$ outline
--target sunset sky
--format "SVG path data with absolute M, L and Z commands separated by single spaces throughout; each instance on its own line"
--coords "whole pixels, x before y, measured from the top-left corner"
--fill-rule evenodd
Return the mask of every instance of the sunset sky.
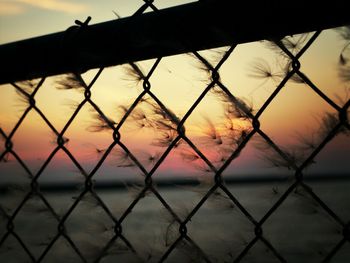
M 84 21 L 88 15 L 92 17 L 91 24 L 116 19 L 113 11 L 124 17 L 131 16 L 144 1 L 138 0 L 105 0 L 102 5 L 99 1 L 18 0 L 10 1 L 0 0 L 0 44 L 6 43 L 65 30 L 77 19 Z M 326 112 L 334 114 L 334 110 L 305 84 L 292 83 L 290 80 L 259 119 L 261 123 L 261 129 L 274 140 L 277 145 L 286 148 L 299 143 L 297 136 L 307 137 L 320 130 L 320 122 Z M 283 57 L 264 41 L 238 45 L 220 70 L 221 81 L 237 97 L 243 99 L 257 111 L 272 93 L 280 79 L 266 80 L 252 77 L 254 65 L 266 61 L 274 72 L 280 71 L 284 62 Z M 200 69 L 201 65 L 194 57 L 188 54 L 163 58 L 150 80 L 152 92 L 181 119 L 209 82 L 207 74 Z M 341 106 L 342 102 L 336 97 L 348 99 L 349 85 L 341 81 L 338 76 L 338 58 L 344 44 L 335 30 L 325 30 L 301 58 L 301 69 L 319 89 Z M 105 69 L 92 89 L 92 98 L 105 114 L 117 123 L 122 117 L 120 106 L 129 106 L 142 91 L 142 83 L 137 83 L 128 73 L 125 65 Z M 112 143 L 112 131 L 91 132 L 89 128 L 95 121 L 89 105 L 85 105 L 65 134 L 69 140 L 67 147 L 88 172 L 92 169 L 101 155 L 97 150 L 103 150 Z M 39 115 L 32 110 L 13 137 L 14 149 L 35 173 L 55 147 L 55 136 Z M 57 81 L 62 80 L 63 76 L 55 76 L 46 79 L 44 84 L 35 96 L 36 104 L 49 119 L 58 131 L 62 129 L 74 110 L 75 105 L 83 100 L 83 93 L 75 90 L 57 90 Z M 214 93 L 209 93 L 185 123 L 187 135 L 213 162 L 217 156 L 216 148 L 203 142 L 208 130 L 208 118 L 223 136 L 225 128 L 224 108 L 222 102 Z M 140 129 L 130 117 L 121 129 L 121 141 L 150 169 L 153 164 L 146 161 L 149 155 L 157 155 L 165 151 L 164 147 L 154 146 L 154 142 L 159 136 L 159 131 L 149 128 Z M 313 173 L 344 174 L 349 172 L 350 140 L 344 135 L 339 135 L 320 154 L 308 172 Z M 224 174 L 228 176 L 236 175 L 290 173 L 286 170 L 272 168 L 262 160 L 263 152 L 256 149 L 256 139 L 250 141 L 238 159 L 234 160 Z M 26 107 L 12 86 L 3 84 L 0 88 L 0 127 L 6 134 L 10 133 Z M 179 149 L 173 151 L 155 173 L 163 176 L 194 175 L 202 173 L 196 164 L 186 162 L 181 154 L 191 152 L 187 145 L 180 145 Z M 77 173 L 75 168 L 63 152 L 58 152 L 41 177 L 45 178 L 69 180 L 66 173 Z M 117 159 L 119 149 L 117 145 L 115 153 L 110 155 L 97 174 L 109 179 L 119 174 L 124 178 L 130 174 L 141 174 L 136 168 L 119 168 Z M 227 47 L 199 52 L 215 66 Z M 0 174 L 20 173 L 21 169 L 14 159 L 10 157 L 10 162 L 0 164 Z M 168 0 L 154 1 L 159 9 L 192 1 Z M 137 62 L 146 75 L 155 60 Z M 82 75 L 88 84 L 98 70 L 91 70 Z M 144 110 L 141 104 L 137 109 Z M 301 36 L 294 36 L 295 41 Z M 5 181 L 1 178 L 0 183 Z

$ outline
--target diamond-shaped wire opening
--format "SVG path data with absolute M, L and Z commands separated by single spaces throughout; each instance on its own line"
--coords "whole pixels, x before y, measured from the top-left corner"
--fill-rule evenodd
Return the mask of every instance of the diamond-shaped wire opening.
M 300 91 L 297 87 L 287 86 L 279 94 L 259 118 L 261 125 L 261 130 L 270 137 L 290 159 L 294 163 L 298 165 L 302 164 L 323 140 L 325 135 L 321 132 L 329 128 L 319 122 L 317 115 L 321 115 L 335 114 L 334 110 L 318 96 L 306 86 L 302 87 Z M 272 165 L 284 167 L 290 169 L 289 163 L 283 164 L 282 160 L 278 160 L 279 156 L 266 142 L 266 140 L 261 139 L 256 147 L 266 154 L 266 161 Z M 301 99 L 292 99 L 297 97 L 291 93 L 298 91 L 306 99 L 306 103 Z M 285 106 L 282 109 L 281 105 L 291 105 L 288 110 Z M 330 131 L 328 129 L 325 134 Z M 311 161 L 308 165 L 312 165 Z
M 98 179 L 96 181 L 96 186 L 94 190 L 96 193 L 103 201 L 112 214 L 118 219 L 126 210 L 129 206 L 135 199 L 140 192 L 141 192 L 143 187 L 139 184 L 135 184 L 123 182 L 119 182 L 116 180 L 109 181 L 111 185 L 107 187 L 104 183 L 100 185 Z
M 85 180 L 87 175 L 84 176 L 85 171 L 78 168 L 67 155 L 67 154 L 60 149 L 50 161 L 38 178 L 38 182 L 40 186 L 40 190 L 43 195 L 49 202 L 55 211 L 57 213 L 62 216 L 74 202 L 71 196 L 77 196 L 81 192 L 84 187 Z
M 233 102 L 227 101 L 228 97 L 220 92 L 217 97 L 208 95 L 201 101 L 188 119 L 187 119 L 185 124 L 187 128 L 186 130 L 188 138 L 192 141 L 217 168 L 221 167 L 237 148 L 251 131 L 251 124 L 247 119 L 236 117 L 236 106 Z M 220 97 L 224 95 L 224 100 Z M 216 114 L 210 114 L 210 112 L 214 113 Z
M 182 180 L 188 180 L 198 182 L 209 180 L 212 178 L 213 174 L 209 167 L 189 145 L 184 141 L 180 140 L 178 144 L 174 147 L 162 162 L 155 172 L 152 177 L 154 181 L 159 182 L 165 180 L 171 183 L 171 180 L 174 180 L 175 185 L 177 179 Z
M 130 151 L 135 157 L 147 170 L 151 170 L 165 151 L 177 137 L 177 123 L 171 118 L 175 117 L 166 111 L 155 101 L 147 96 L 133 109 L 133 110 L 125 120 L 120 130 L 121 137 L 121 141 Z
M 284 201 L 282 204 L 263 225 L 264 236 L 268 239 L 277 251 L 288 261 L 300 260 L 301 254 L 303 259 L 309 262 L 320 262 L 335 244 L 336 245 L 341 237 L 341 227 L 336 221 L 331 219 L 322 208 L 302 187 L 298 186 Z M 293 242 L 293 240 L 298 240 L 298 242 Z M 284 224 L 287 221 L 291 223 Z M 326 236 L 328 238 L 322 238 Z
M 156 70 L 150 79 L 152 87 L 151 88 L 152 92 L 170 109 L 178 116 L 183 116 L 200 94 L 205 86 L 205 84 L 199 79 L 195 71 L 195 66 L 196 62 L 193 57 L 186 54 L 178 55 L 162 58 Z M 173 98 L 180 95 L 181 94 L 182 100 L 174 100 Z M 205 78 L 207 74 L 203 74 Z
M 173 218 L 169 211 L 165 209 L 162 204 L 153 193 L 146 193 L 145 196 L 139 200 L 137 204 L 132 208 L 132 212 L 126 216 L 122 223 L 123 233 L 125 236 L 134 247 L 137 252 L 143 260 L 149 260 L 158 262 L 167 249 L 168 241 L 170 233 L 168 229 L 169 224 L 172 223 Z
M 259 109 L 272 93 L 273 91 L 283 78 L 285 74 L 280 56 L 270 49 L 269 49 L 266 41 L 261 41 L 257 42 L 251 42 L 237 45 L 231 55 L 220 68 L 220 78 L 222 82 L 229 90 L 234 95 L 251 103 L 256 111 Z
M 69 139 L 67 146 L 68 150 L 85 170 L 90 171 L 97 163 L 103 155 L 103 154 L 113 141 L 112 132 L 108 125 L 98 112 L 89 105 L 85 104 L 79 112 L 65 133 L 64 136 Z
M 127 182 L 139 183 L 143 183 L 144 178 L 144 174 L 137 166 L 129 154 L 129 153 L 124 151 L 124 149 L 117 145 L 113 147 L 113 148 L 108 155 L 96 172 L 93 177 L 93 180 L 97 186 L 97 188 L 101 185 L 101 193 L 105 190 L 113 190 L 115 185 L 115 190 L 122 189 Z
M 78 105 L 84 98 L 83 94 L 84 88 L 68 78 L 73 74 L 67 74 L 65 75 L 60 75 L 52 77 L 45 79 L 45 81 L 38 91 L 35 97 L 36 105 L 57 130 L 61 130 L 65 125 L 68 121 L 71 116 Z M 50 100 L 50 103 L 47 102 L 49 98 L 55 98 L 54 100 Z
M 277 122 L 273 123 L 273 120 L 278 120 L 280 127 L 281 133 L 284 134 L 290 130 L 301 133 L 306 132 L 305 129 L 311 129 L 311 127 L 317 125 L 317 116 L 325 113 L 323 112 L 334 112 L 334 109 L 324 101 L 308 86 L 304 84 L 296 84 L 288 81 L 285 86 L 264 112 L 259 119 L 261 122 L 261 129 L 267 133 L 272 135 L 270 130 L 276 130 Z M 295 124 L 293 128 L 293 124 Z
M 228 260 L 230 258 L 238 256 L 244 248 L 246 244 L 246 240 L 251 240 L 254 236 L 254 224 L 249 220 L 245 216 L 226 194 L 220 189 L 216 189 L 210 196 L 199 210 L 195 214 L 187 224 L 188 234 L 199 247 L 208 255 L 212 262 Z M 214 244 L 223 244 L 218 247 Z
M 34 195 L 22 206 L 20 210 L 17 214 L 13 222 L 14 226 L 14 232 L 19 236 L 26 246 L 37 259 L 55 236 L 57 229 L 57 220 L 54 215 L 41 199 L 39 196 Z
M 179 217 L 184 220 L 186 217 L 211 187 L 214 181 L 214 174 L 206 163 L 198 157 L 198 156 L 186 143 L 182 143 L 176 150 L 172 150 L 156 171 L 152 177 L 154 185 L 159 186 L 157 189 L 159 193 L 166 201 Z M 171 221 L 171 230 L 178 222 L 174 221 Z M 178 226 L 175 231 L 178 232 Z
M 122 66 L 117 66 L 105 68 L 94 84 L 91 88 L 91 99 L 95 104 L 99 106 L 102 111 L 108 116 L 118 122 L 123 116 L 123 111 L 118 108 L 123 106 L 127 107 L 142 91 L 140 79 L 129 80 L 126 71 L 127 65 L 120 65 Z M 86 83 L 90 83 L 97 73 L 97 70 L 91 70 L 82 75 L 82 76 Z M 119 96 L 119 94 L 123 94 L 123 96 Z
M 236 181 L 227 179 L 226 187 L 237 199 L 241 204 L 254 218 L 258 219 L 263 217 L 267 212 L 277 201 L 291 184 L 292 180 L 279 179 L 272 177 L 265 181 L 258 181 L 261 179 L 266 177 L 262 175 L 253 178 L 249 178 L 247 174 L 246 176 L 248 177 L 245 181 L 243 177 Z
M 11 140 L 13 143 L 13 149 L 28 167 L 33 171 L 37 171 L 47 158 L 54 149 L 56 145 L 57 138 L 54 132 L 41 118 L 37 113 L 32 110 L 26 117 L 15 133 Z
M 81 253 L 88 261 L 93 261 L 97 259 L 103 251 L 104 247 L 112 237 L 114 234 L 114 222 L 102 207 L 100 201 L 92 194 L 88 191 L 83 197 L 79 196 L 72 198 L 80 201 L 74 208 L 64 223 L 67 230 L 67 233 Z

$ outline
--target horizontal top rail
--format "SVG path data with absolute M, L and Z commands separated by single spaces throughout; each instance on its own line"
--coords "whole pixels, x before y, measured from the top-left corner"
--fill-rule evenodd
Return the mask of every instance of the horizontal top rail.
M 307 2 L 299 0 L 293 1 L 240 1 L 220 0 L 214 1 L 208 0 L 178 6 L 144 14 L 87 26 L 73 26 L 65 31 L 11 43 L 0 46 L 0 55 L 3 69 L 0 75 L 0 84 L 72 72 L 83 72 L 90 69 L 115 65 L 158 57 L 179 54 L 199 50 L 266 39 L 274 39 L 289 35 L 341 26 L 350 24 L 350 18 L 348 10 L 345 6 L 344 1 L 335 0 L 331 1 L 318 1 L 316 6 L 305 5 Z

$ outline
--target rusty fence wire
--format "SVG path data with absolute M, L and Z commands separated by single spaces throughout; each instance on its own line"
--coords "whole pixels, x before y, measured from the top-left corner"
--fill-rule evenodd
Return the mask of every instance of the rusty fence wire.
M 197 52 L 191 54 L 200 62 L 209 75 L 209 83 L 182 118 L 178 118 L 152 91 L 151 78 L 163 58 L 157 58 L 150 70 L 145 74 L 135 62 L 129 64 L 131 70 L 142 84 L 143 90 L 126 110 L 121 120 L 117 123 L 110 119 L 91 98 L 94 84 L 103 72 L 104 68 L 100 68 L 90 83 L 86 83 L 79 72 L 73 72 L 60 84 L 64 86 L 78 87 L 84 91 L 84 97 L 62 129 L 58 131 L 36 104 L 35 96 L 45 81 L 45 77 L 31 86 L 33 92 L 29 93 L 22 85 L 11 83 L 28 105 L 13 129 L 8 134 L 0 128 L 0 135 L 4 145 L 0 154 L 0 161 L 6 162 L 10 156 L 18 162 L 30 179 L 30 186 L 23 199 L 12 212 L 0 206 L 1 219 L 5 224 L 5 230 L 0 239 L 0 248 L 5 252 L 8 239 L 14 238 L 26 256 L 25 262 L 44 262 L 51 249 L 63 238 L 81 262 L 102 262 L 113 249 L 116 243 L 120 244 L 119 253 L 130 252 L 138 261 L 154 261 L 153 257 L 143 258 L 125 234 L 123 224 L 135 207 L 148 193 L 152 193 L 163 206 L 171 218 L 168 231 L 176 231 L 176 237 L 168 241 L 165 251 L 162 251 L 156 261 L 165 262 L 180 248 L 189 250 L 192 255 L 192 262 L 213 262 L 212 257 L 191 238 L 191 231 L 188 231 L 188 224 L 207 201 L 219 192 L 249 221 L 255 235 L 235 254 L 224 262 L 245 262 L 245 258 L 258 242 L 262 243 L 271 257 L 267 262 L 288 262 L 285 256 L 264 234 L 264 224 L 281 206 L 294 191 L 301 191 L 308 196 L 332 219 L 334 224 L 341 230 L 338 234 L 338 241 L 333 247 L 325 249 L 322 262 L 330 262 L 350 240 L 350 229 L 349 218 L 342 218 L 316 194 L 304 179 L 304 171 L 332 139 L 340 133 L 349 133 L 350 127 L 348 116 L 350 101 L 347 97 L 343 105 L 339 105 L 320 90 L 300 69 L 300 59 L 322 32 L 317 30 L 295 53 L 284 39 L 274 40 L 273 46 L 288 62 L 288 66 L 283 77 L 279 78 L 279 83 L 260 109 L 256 112 L 245 102 L 230 91 L 221 80 L 219 70 L 235 49 L 235 44 L 226 51 L 215 66 Z M 298 160 L 291 153 L 280 147 L 260 128 L 260 117 L 284 87 L 289 80 L 301 81 L 338 113 L 327 118 L 328 122 L 331 126 L 309 154 Z M 294 172 L 294 177 L 290 182 L 288 187 L 261 218 L 257 218 L 251 214 L 228 187 L 223 176 L 224 171 L 246 146 L 254 135 L 260 137 L 262 143 L 275 156 L 269 159 L 277 165 L 286 167 Z M 187 144 L 194 153 L 193 158 L 201 159 L 206 165 L 212 180 L 209 188 L 197 204 L 184 216 L 180 215 L 162 195 L 152 177 L 165 159 L 180 144 Z M 186 134 L 185 123 L 204 98 L 211 92 L 215 93 L 227 104 L 231 115 L 249 123 L 248 127 L 235 134 L 235 147 L 220 165 L 214 164 L 206 155 Z M 121 148 L 131 166 L 136 166 L 143 175 L 144 183 L 139 189 L 134 199 L 118 218 L 94 189 L 94 177 L 96 173 L 117 146 Z M 113 141 L 102 154 L 98 162 L 90 172 L 86 171 L 66 146 L 68 139 L 65 134 L 84 105 L 90 105 L 95 111 L 98 121 L 98 130 L 112 130 Z M 88 195 L 102 209 L 112 222 L 109 239 L 93 257 L 88 258 L 71 237 L 65 226 L 66 222 L 76 208 Z M 72 204 L 64 213 L 58 213 L 41 191 L 39 179 L 58 151 L 63 151 L 84 177 L 84 185 Z M 158 115 L 158 119 L 146 124 L 162 131 L 163 136 L 159 142 L 167 149 L 155 160 L 152 168 L 148 170 L 138 158 L 121 140 L 121 129 L 127 120 L 136 112 L 136 107 L 141 103 L 148 103 Z M 19 128 L 31 111 L 37 112 L 56 137 L 56 146 L 38 171 L 34 174 L 13 147 L 13 138 Z M 57 230 L 54 236 L 43 244 L 44 248 L 38 257 L 17 231 L 15 220 L 21 210 L 33 197 L 45 204 L 44 209 L 56 220 Z M 158 12 L 152 0 L 145 2 L 135 15 L 141 14 L 148 8 Z M 77 23 L 82 28 L 88 26 L 89 19 L 84 23 Z M 267 73 L 267 77 L 275 77 Z

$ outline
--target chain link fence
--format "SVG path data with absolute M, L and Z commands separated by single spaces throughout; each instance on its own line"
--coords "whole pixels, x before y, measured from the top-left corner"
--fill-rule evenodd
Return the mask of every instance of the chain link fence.
M 0 160 L 5 164 L 10 161 L 18 163 L 29 179 L 30 187 L 16 191 L 24 193 L 13 209 L 6 207 L 8 189 L 2 188 L 0 212 L 1 223 L 0 242 L 0 256 L 8 262 L 49 262 L 53 261 L 94 262 L 253 262 L 252 251 L 257 255 L 256 262 L 330 262 L 346 262 L 349 258 L 350 225 L 349 219 L 338 215 L 311 187 L 304 175 L 306 170 L 325 147 L 339 134 L 349 136 L 350 126 L 348 118 L 350 102 L 348 97 L 341 98 L 343 103 L 337 103 L 323 92 L 301 70 L 300 59 L 321 34 L 321 29 L 295 42 L 288 38 L 276 39 L 269 44 L 271 49 L 278 53 L 284 63 L 279 72 L 272 72 L 267 64 L 261 61 L 253 67 L 251 77 L 273 80 L 277 86 L 258 110 L 232 92 L 221 79 L 220 70 L 229 57 L 235 52 L 235 44 L 224 50 L 215 64 L 196 51 L 191 52 L 191 56 L 208 76 L 206 86 L 181 118 L 165 105 L 152 90 L 152 79 L 163 57 L 157 57 L 147 73 L 136 63 L 130 62 L 127 67 L 127 74 L 137 83 L 141 83 L 143 89 L 129 107 L 122 107 L 122 116 L 118 122 L 109 117 L 93 99 L 93 86 L 104 72 L 104 68 L 100 68 L 90 82 L 86 82 L 79 71 L 70 73 L 56 83 L 59 89 L 83 91 L 83 99 L 74 106 L 74 111 L 62 129 L 57 129 L 53 123 L 37 105 L 36 95 L 46 81 L 45 76 L 38 81 L 11 83 L 23 102 L 27 105 L 17 123 L 9 133 L 0 128 L 1 151 Z M 304 138 L 303 150 L 281 147 L 261 128 L 260 121 L 262 115 L 289 81 L 302 83 L 328 105 L 336 113 L 327 113 L 322 120 L 322 126 L 312 139 Z M 274 203 L 258 216 L 250 212 L 237 196 L 238 189 L 231 187 L 237 183 L 222 175 L 232 162 L 237 159 L 253 137 L 258 137 L 257 150 L 263 150 L 263 159 L 273 166 L 288 169 L 292 175 L 283 191 L 273 187 Z M 322 247 L 322 240 L 326 240 L 330 237 L 314 233 L 314 241 L 321 243 L 317 250 L 318 256 L 310 259 L 309 255 L 300 254 L 280 245 L 290 239 L 298 247 L 299 238 L 290 234 L 276 238 L 266 234 L 266 224 L 287 203 L 293 195 L 302 196 L 305 203 L 311 203 L 321 211 L 321 217 L 328 218 L 335 230 L 331 246 Z M 163 194 L 162 185 L 157 183 L 154 176 L 167 157 L 183 145 L 187 148 L 179 154 L 188 164 L 196 163 L 207 174 L 206 186 L 197 202 L 185 212 L 172 204 L 168 195 Z M 83 177 L 82 186 L 70 205 L 59 212 L 49 199 L 44 186 L 40 184 L 41 177 L 58 152 L 63 152 Z M 98 163 L 88 172 L 67 146 L 71 141 L 65 135 L 83 108 L 88 106 L 92 108 L 95 121 L 89 128 L 96 133 L 108 131 L 114 140 L 104 149 L 97 149 Z M 36 112 L 54 135 L 55 146 L 38 171 L 34 172 L 16 150 L 13 139 L 30 112 Z M 125 186 L 133 188 L 133 198 L 117 217 L 111 205 L 127 200 L 120 196 L 107 203 L 95 182 L 96 175 L 111 154 L 115 156 L 117 167 L 131 167 L 141 173 L 142 184 Z M 206 141 L 195 142 L 188 134 L 186 123 L 198 106 L 210 93 L 224 105 L 227 123 L 225 135 L 210 120 L 206 119 L 210 132 L 206 134 Z M 212 253 L 208 245 L 193 237 L 191 230 L 198 216 L 211 217 L 201 213 L 209 202 L 213 202 L 217 209 L 234 210 L 240 219 L 229 215 L 225 222 L 218 217 L 206 226 L 202 239 L 211 239 L 219 231 L 230 233 L 232 239 L 209 244 L 218 248 L 219 253 Z M 146 160 L 123 143 L 123 137 L 129 135 L 121 131 L 131 119 L 139 129 L 145 127 L 154 131 L 158 136 L 152 144 L 165 150 L 156 155 L 147 155 Z M 154 213 L 156 225 L 163 225 L 155 235 L 162 247 L 154 247 L 145 240 L 138 240 L 137 235 L 148 227 L 147 220 L 152 215 L 139 213 L 134 225 L 130 226 L 128 222 L 137 206 L 149 195 L 161 203 L 161 214 L 165 219 L 159 218 L 159 213 Z M 82 237 L 78 242 L 67 225 L 82 203 L 88 203 L 87 212 L 72 224 Z M 340 73 L 345 82 L 349 80 L 348 57 L 344 46 L 344 53 L 340 54 L 341 63 Z M 23 227 L 32 228 L 32 235 L 39 238 L 31 244 L 22 235 Z M 140 15 L 148 8 L 158 11 L 153 1 L 146 1 L 134 15 Z M 316 222 L 302 221 L 293 231 L 307 231 Z M 24 217 L 19 225 L 18 218 L 25 209 L 31 209 L 37 217 Z M 83 235 L 95 226 L 95 241 L 87 242 Z M 53 229 L 41 231 L 39 226 L 47 220 L 52 221 Z M 218 149 L 219 161 L 208 154 L 207 148 Z M 248 234 L 239 242 L 234 241 L 240 228 Z M 283 226 L 293 225 L 291 216 L 278 223 Z M 77 23 L 81 30 L 88 26 L 89 19 L 83 23 Z M 44 237 L 38 232 L 51 232 L 49 239 Z M 184 195 L 179 199 L 194 199 L 193 195 Z M 89 213 L 94 213 L 94 221 L 89 217 Z M 127 227 L 133 227 L 133 235 Z M 139 110 L 142 105 L 146 110 Z

